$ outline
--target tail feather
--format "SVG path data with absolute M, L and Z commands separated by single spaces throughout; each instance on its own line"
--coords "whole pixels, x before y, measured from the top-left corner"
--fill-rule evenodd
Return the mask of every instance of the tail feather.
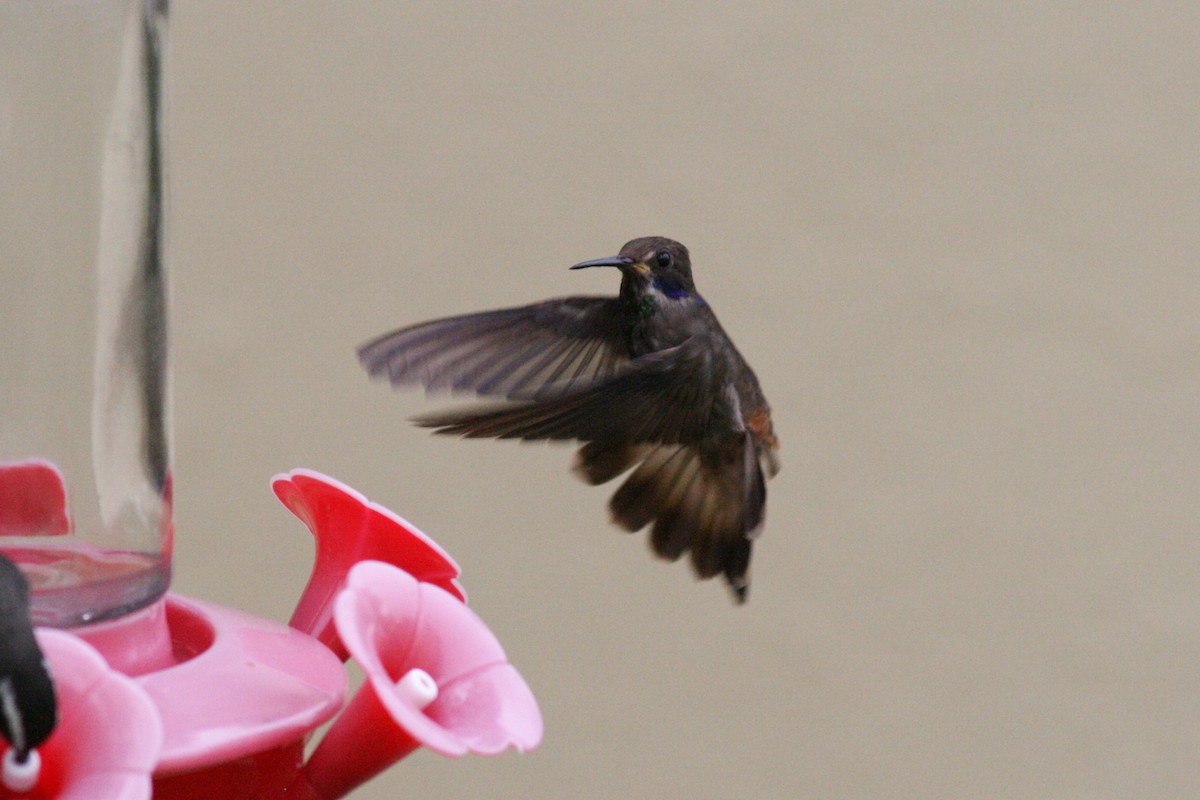
M 752 539 L 743 539 L 733 543 L 725 559 L 724 577 L 734 593 L 738 603 L 746 603 L 749 587 L 748 574 L 752 551 Z
M 742 524 L 747 538 L 752 539 L 756 538 L 761 534 L 765 521 L 766 499 L 766 481 L 762 466 L 762 458 L 759 454 L 748 436 L 743 450 L 744 460 L 742 465 L 743 485 L 745 500 Z
M 590 485 L 597 485 L 608 482 L 625 472 L 644 459 L 652 447 L 626 442 L 593 441 L 586 444 L 578 451 L 573 470 L 580 478 Z
M 692 458 L 680 466 L 670 491 L 665 496 L 651 531 L 650 540 L 652 548 L 657 555 L 671 561 L 678 560 L 697 536 L 703 537 L 703 532 L 695 527 L 704 518 L 705 492 L 705 480 L 699 475 L 700 459 Z
M 752 542 L 764 522 L 765 484 L 753 443 L 748 435 L 700 446 L 662 445 L 641 453 L 642 460 L 612 497 L 609 505 L 615 525 L 632 532 L 651 524 L 650 545 L 659 557 L 673 561 L 688 552 L 694 572 L 703 579 L 722 574 L 740 603 L 746 599 Z M 594 468 L 584 476 L 616 477 L 618 464 L 627 469 L 635 452 L 618 446 L 589 443 L 580 452 L 580 461 Z
M 668 504 L 668 497 L 695 456 L 694 451 L 682 446 L 671 446 L 654 448 L 612 497 L 610 501 L 610 509 L 614 523 L 630 532 L 636 531 L 648 524 L 659 514 L 662 508 L 678 504 Z

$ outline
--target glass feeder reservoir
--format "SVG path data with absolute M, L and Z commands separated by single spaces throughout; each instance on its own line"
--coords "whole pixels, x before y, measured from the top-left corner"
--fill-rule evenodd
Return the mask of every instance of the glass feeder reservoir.
M 169 583 L 172 531 L 172 484 L 170 460 L 164 246 L 164 176 L 162 86 L 166 9 L 164 0 L 12 0 L 0 3 L 0 551 L 22 568 L 31 583 L 35 623 L 68 627 L 113 618 L 151 603 L 165 592 Z

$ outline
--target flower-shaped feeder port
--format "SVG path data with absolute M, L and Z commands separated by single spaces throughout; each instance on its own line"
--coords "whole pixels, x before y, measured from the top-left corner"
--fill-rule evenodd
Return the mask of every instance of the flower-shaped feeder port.
M 316 554 L 312 573 L 289 623 L 294 628 L 313 636 L 329 647 L 344 661 L 348 656 L 333 623 L 333 602 L 351 567 L 358 562 L 370 559 L 397 566 L 421 581 L 438 586 L 464 603 L 467 597 L 457 579 L 460 571 L 453 559 L 429 537 L 390 510 L 369 500 L 359 492 L 332 478 L 312 470 L 296 469 L 272 478 L 272 488 L 282 503 L 306 524 L 316 540 Z
M 539 745 L 542 735 L 542 719 L 534 696 L 518 672 L 509 663 L 499 642 L 479 617 L 456 598 L 438 586 L 422 582 L 388 564 L 368 560 L 353 567 L 335 605 L 335 622 L 342 641 L 367 677 L 353 701 L 335 721 L 306 764 L 301 778 L 291 788 L 289 797 L 332 799 L 342 796 L 421 745 L 445 755 L 498 754 L 510 746 L 524 752 Z
M 70 633 L 49 629 L 39 629 L 36 633 L 38 643 L 48 662 L 58 697 L 58 725 L 38 751 L 40 766 L 31 777 L 32 783 L 26 791 L 11 791 L 0 784 L 0 798 L 22 798 L 26 800 L 139 800 L 151 797 L 151 775 L 159 758 L 164 734 L 158 711 L 146 693 L 132 679 L 112 670 L 96 650 Z

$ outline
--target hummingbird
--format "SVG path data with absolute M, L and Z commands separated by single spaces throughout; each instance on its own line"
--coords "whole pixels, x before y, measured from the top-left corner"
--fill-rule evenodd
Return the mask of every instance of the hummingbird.
M 780 469 L 770 410 L 755 374 L 721 326 L 709 303 L 696 291 L 688 249 L 665 237 L 643 237 L 627 242 L 616 256 L 584 261 L 570 268 L 614 267 L 622 273 L 618 296 L 569 296 L 521 306 L 448 317 L 401 328 L 366 343 L 358 351 L 359 360 L 373 378 L 386 378 L 395 387 L 422 385 L 428 391 L 468 392 L 504 400 L 421 415 L 412 421 L 437 433 L 475 438 L 579 441 L 573 471 L 589 484 L 599 485 L 632 471 L 608 502 L 614 524 L 633 533 L 651 524 L 650 545 L 657 556 L 674 562 L 687 553 L 698 578 L 724 577 L 739 604 L 746 600 L 752 545 L 765 523 L 766 480 Z

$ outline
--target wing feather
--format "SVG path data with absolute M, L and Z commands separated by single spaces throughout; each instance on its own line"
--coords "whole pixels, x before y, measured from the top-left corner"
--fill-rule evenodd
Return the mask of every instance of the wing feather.
M 360 361 L 372 377 L 387 378 L 394 386 L 421 385 L 429 389 L 507 397 L 545 392 L 552 384 L 559 393 L 615 374 L 629 362 L 628 347 L 619 326 L 618 299 L 614 297 L 567 297 L 525 306 L 445 318 L 399 329 L 366 343 L 358 351 Z
M 524 401 L 447 410 L 414 418 L 417 425 L 436 429 L 438 433 L 480 438 L 607 440 L 634 442 L 679 443 L 706 439 L 711 433 L 713 402 L 704 402 L 708 376 L 702 373 L 709 368 L 708 348 L 701 337 L 693 337 L 676 347 L 642 356 L 608 379 L 588 381 L 582 389 L 569 389 L 577 381 L 548 383 Z

